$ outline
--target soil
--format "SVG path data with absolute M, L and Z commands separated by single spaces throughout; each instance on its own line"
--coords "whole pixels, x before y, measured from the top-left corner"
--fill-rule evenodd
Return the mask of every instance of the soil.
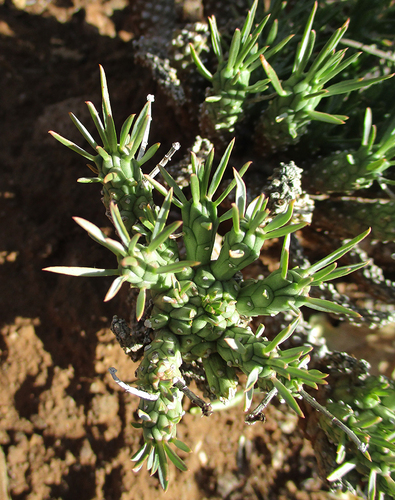
M 190 471 L 182 473 L 172 468 L 168 493 L 161 491 L 157 477 L 150 477 L 144 469 L 135 475 L 130 458 L 141 442 L 140 432 L 131 427 L 139 401 L 116 386 L 107 370 L 114 365 L 123 381 L 133 381 L 137 365 L 124 355 L 109 328 L 113 314 L 128 318 L 127 291 L 123 291 L 109 303 L 102 303 L 109 281 L 57 276 L 42 272 L 43 267 L 65 263 L 71 265 L 112 266 L 112 259 L 73 222 L 72 216 L 77 215 L 110 229 L 99 200 L 97 186 L 77 185 L 76 180 L 85 174 L 83 160 L 61 146 L 47 132 L 50 128 L 78 143 L 80 136 L 66 114 L 71 110 L 86 124 L 90 119 L 84 101 L 100 102 L 98 63 L 105 67 L 110 88 L 114 114 L 120 120 L 142 107 L 149 92 L 156 95 L 155 119 L 152 126 L 151 140 L 162 142 L 162 151 L 166 151 L 174 140 L 190 145 L 194 136 L 194 125 L 189 128 L 176 116 L 163 91 L 153 80 L 149 69 L 135 63 L 134 55 L 133 8 L 125 0 L 93 1 L 84 0 L 49 2 L 0 2 L 1 128 L 0 214 L 2 231 L 0 253 L 0 355 L 1 361 L 0 392 L 0 499 L 27 500 L 62 499 L 100 500 L 201 499 L 275 499 L 316 500 L 330 498 L 325 486 L 317 477 L 316 464 L 310 442 L 304 438 L 296 417 L 279 404 L 269 406 L 266 424 L 245 426 L 242 406 L 214 413 L 209 419 L 193 415 L 187 411 L 179 430 L 179 436 L 194 452 L 185 458 Z

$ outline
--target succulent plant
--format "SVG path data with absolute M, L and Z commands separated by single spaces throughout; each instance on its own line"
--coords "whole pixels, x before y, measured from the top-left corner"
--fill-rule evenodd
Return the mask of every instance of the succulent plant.
M 270 101 L 268 109 L 264 111 L 256 133 L 257 139 L 266 143 L 273 150 L 283 149 L 297 142 L 306 131 L 309 123 L 314 120 L 334 125 L 344 124 L 347 116 L 327 113 L 315 110 L 322 99 L 348 93 L 377 83 L 391 77 L 391 75 L 363 79 L 359 78 L 339 82 L 326 87 L 325 85 L 343 72 L 356 61 L 361 53 L 355 53 L 343 61 L 347 49 L 336 51 L 338 45 L 349 25 L 349 20 L 336 30 L 306 70 L 314 52 L 316 34 L 312 27 L 318 4 L 316 1 L 305 26 L 303 35 L 296 52 L 291 75 L 281 83 L 276 73 L 263 54 L 260 56 L 263 67 L 277 95 L 274 99 Z
M 391 119 L 383 136 L 379 142 L 375 144 L 377 131 L 376 126 L 372 124 L 372 109 L 367 108 L 365 114 L 362 140 L 359 150 L 344 150 L 318 160 L 310 170 L 308 179 L 309 189 L 313 189 L 324 193 L 337 192 L 349 193 L 361 189 L 370 187 L 375 180 L 383 186 L 395 184 L 393 180 L 384 178 L 382 174 L 395 164 L 393 160 L 395 153 L 395 122 Z
M 337 466 L 328 476 L 328 481 L 332 483 L 339 483 L 346 489 L 354 490 L 357 495 L 371 499 L 378 498 L 395 498 L 395 437 L 394 433 L 395 411 L 395 387 L 394 382 L 382 376 L 374 376 L 369 373 L 369 366 L 366 362 L 362 363 L 341 352 L 326 356 L 320 363 L 329 374 L 330 389 L 322 391 L 326 394 L 325 408 L 342 421 L 361 439 L 369 443 L 369 455 L 355 453 L 355 445 L 347 439 L 343 429 L 329 425 L 328 419 L 323 418 L 323 414 L 318 414 L 318 423 L 330 442 L 335 445 L 336 449 L 330 452 L 328 447 L 327 453 L 334 455 Z
M 275 30 L 271 29 L 267 36 L 266 45 L 259 47 L 258 40 L 270 16 L 265 17 L 252 32 L 253 23 L 259 0 L 255 0 L 247 16 L 242 29 L 235 29 L 226 57 L 226 46 L 219 32 L 215 16 L 209 18 L 210 31 L 213 50 L 218 61 L 218 66 L 215 72 L 211 73 L 205 66 L 198 55 L 193 45 L 191 45 L 192 55 L 198 71 L 212 84 L 202 108 L 201 119 L 207 129 L 212 129 L 211 135 L 219 135 L 215 132 L 221 131 L 225 136 L 233 133 L 235 124 L 243 117 L 247 97 L 251 94 L 261 93 L 268 88 L 269 79 L 259 80 L 250 85 L 251 74 L 260 66 L 260 55 L 265 54 L 267 59 L 278 52 L 293 36 L 287 37 L 269 50 L 269 45 L 275 37 Z
M 157 144 L 146 150 L 151 116 L 151 97 L 137 118 L 133 115 L 126 120 L 118 137 L 115 130 L 105 75 L 101 67 L 103 118 L 89 102 L 88 107 L 103 144 L 99 146 L 84 126 L 71 114 L 73 122 L 95 151 L 93 155 L 52 131 L 57 140 L 93 163 L 94 178 L 79 180 L 84 183 L 97 182 L 103 185 L 103 201 L 107 214 L 114 225 L 119 240 L 111 239 L 92 223 L 80 218 L 75 219 L 93 239 L 116 254 L 117 265 L 113 270 L 84 267 L 49 267 L 47 271 L 84 277 L 116 276 L 104 300 L 111 300 L 125 282 L 139 290 L 136 309 L 137 320 L 143 317 L 148 296 L 152 304 L 144 324 L 152 331 L 151 342 L 145 346 L 143 358 L 137 371 L 136 390 L 130 390 L 141 398 L 139 413 L 144 439 L 143 447 L 132 457 L 137 471 L 147 459 L 147 469 L 158 473 L 162 487 L 166 490 L 168 483 L 168 459 L 183 471 L 187 468 L 169 444 L 187 452 L 189 448 L 176 438 L 176 427 L 183 415 L 182 400 L 184 394 L 191 394 L 181 376 L 180 367 L 183 361 L 201 361 L 212 397 L 225 401 L 234 398 L 238 372 L 246 375 L 246 411 L 250 408 L 254 387 L 270 394 L 270 398 L 277 394 L 300 416 L 304 416 L 296 400 L 304 396 L 304 386 L 315 388 L 325 383 L 325 375 L 316 369 L 308 369 L 310 345 L 282 349 L 281 345 L 292 335 L 301 319 L 300 307 L 305 306 L 316 310 L 359 316 L 352 311 L 330 301 L 309 297 L 309 290 L 361 268 L 365 262 L 337 268 L 337 261 L 368 235 L 367 230 L 307 269 L 289 268 L 289 251 L 290 235 L 305 226 L 304 222 L 292 223 L 293 201 L 283 213 L 271 213 L 262 194 L 247 204 L 246 186 L 242 178 L 250 163 L 233 172 L 235 179 L 220 193 L 218 189 L 228 164 L 234 141 L 229 144 L 217 167 L 213 168 L 215 156 L 212 149 L 204 162 L 199 162 L 192 152 L 191 159 L 190 193 L 180 188 L 164 167 L 179 146 L 177 142 L 149 176 L 140 169 L 158 149 Z M 260 280 L 244 280 L 241 271 L 258 258 L 264 241 L 284 237 L 279 268 Z M 291 312 L 295 318 L 271 340 L 263 337 L 263 325 L 254 333 L 250 325 L 251 318 L 261 315 L 275 315 L 281 312 Z M 231 226 L 224 236 L 217 256 L 213 251 L 219 225 L 230 220 Z M 226 213 L 218 215 L 218 207 L 234 189 L 235 201 Z M 168 223 L 171 204 L 179 209 L 181 220 Z M 360 451 L 366 455 L 364 443 L 352 432 L 348 432 Z M 157 189 L 165 198 L 161 206 L 154 204 L 153 189 Z M 168 187 L 154 178 L 159 170 Z M 183 252 L 176 242 L 182 238 Z

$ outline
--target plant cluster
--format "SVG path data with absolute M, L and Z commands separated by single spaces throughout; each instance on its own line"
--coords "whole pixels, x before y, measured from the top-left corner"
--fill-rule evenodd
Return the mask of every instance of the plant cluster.
M 116 229 L 118 240 L 110 238 L 91 222 L 75 217 L 76 222 L 97 242 L 115 254 L 118 264 L 113 270 L 84 267 L 49 267 L 48 271 L 84 277 L 114 276 L 105 300 L 113 298 L 124 283 L 137 290 L 136 319 L 143 320 L 148 337 L 136 375 L 135 387 L 126 386 L 111 372 L 116 381 L 140 399 L 137 427 L 142 428 L 144 443 L 132 458 L 136 472 L 146 463 L 152 474 L 157 472 L 163 489 L 168 487 L 168 459 L 182 471 L 187 467 L 173 447 L 189 452 L 189 447 L 176 438 L 176 428 L 184 413 L 182 403 L 184 394 L 201 407 L 204 414 L 210 414 L 210 405 L 191 393 L 184 378 L 183 364 L 194 363 L 201 367 L 210 399 L 226 402 L 235 398 L 240 373 L 245 375 L 245 410 L 250 411 L 254 390 L 267 393 L 261 404 L 246 416 L 247 423 L 261 419 L 264 408 L 275 395 L 303 418 L 298 400 L 305 399 L 324 413 L 320 423 L 331 441 L 338 446 L 338 468 L 328 478 L 337 481 L 355 468 L 363 477 L 353 488 L 372 499 L 395 497 L 394 431 L 393 383 L 366 374 L 358 380 L 357 390 L 337 386 L 323 408 L 304 389 L 326 385 L 326 371 L 309 367 L 311 345 L 289 346 L 287 342 L 301 323 L 300 307 L 357 318 L 360 314 L 338 302 L 314 296 L 315 290 L 366 266 L 366 261 L 338 266 L 338 260 L 357 249 L 357 245 L 370 233 L 368 229 L 315 263 L 290 267 L 290 237 L 307 224 L 294 216 L 295 200 L 286 201 L 281 210 L 273 210 L 273 201 L 261 194 L 249 201 L 244 177 L 251 162 L 233 170 L 233 179 L 223 184 L 235 140 L 227 140 L 255 116 L 255 130 L 249 133 L 268 155 L 291 148 L 307 134 L 312 120 L 332 126 L 344 123 L 348 116 L 336 112 L 340 97 L 352 95 L 392 76 L 388 73 L 360 78 L 359 53 L 345 58 L 346 49 L 337 50 L 350 22 L 343 23 L 323 44 L 317 44 L 313 24 L 317 9 L 317 1 L 301 31 L 282 36 L 281 15 L 287 20 L 283 2 L 273 1 L 272 11 L 280 20 L 265 15 L 255 27 L 254 22 L 259 6 L 255 0 L 242 26 L 227 40 L 220 33 L 214 16 L 209 19 L 212 45 L 218 67 L 211 73 L 199 55 L 202 48 L 190 45 L 190 54 L 201 75 L 211 83 L 201 110 L 202 132 L 219 142 L 224 151 L 217 165 L 213 147 L 203 160 L 191 152 L 189 178 L 184 189 L 165 167 L 179 146 L 178 142 L 148 175 L 142 170 L 158 150 L 159 143 L 148 148 L 152 101 L 151 95 L 139 115 L 131 115 L 116 134 L 105 74 L 101 67 L 102 118 L 92 103 L 87 103 L 102 145 L 72 113 L 71 119 L 95 153 L 91 153 L 52 131 L 57 140 L 89 161 L 94 177 L 78 179 L 83 183 L 101 183 L 106 213 Z M 343 151 L 316 161 L 309 177 L 311 191 L 348 193 L 371 186 L 375 180 L 385 189 L 395 182 L 381 174 L 394 164 L 393 122 L 389 120 L 383 137 L 377 143 L 371 110 L 367 108 L 360 148 Z M 265 241 L 284 238 L 278 268 L 261 279 L 244 279 L 242 271 L 258 259 Z M 291 323 L 271 338 L 264 337 L 264 326 L 252 329 L 252 318 L 292 313 Z M 181 220 L 172 220 L 172 207 L 177 209 Z M 164 197 L 161 205 L 157 205 L 154 190 Z M 387 231 L 384 240 L 394 238 L 391 226 Z M 315 109 L 327 99 L 327 110 Z M 295 51 L 290 48 L 294 38 L 299 41 Z M 392 202 L 385 209 L 393 217 Z M 221 208 L 228 199 L 228 209 Z

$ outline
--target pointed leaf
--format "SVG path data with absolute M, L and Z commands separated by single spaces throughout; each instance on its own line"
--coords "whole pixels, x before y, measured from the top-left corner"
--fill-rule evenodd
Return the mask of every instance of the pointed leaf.
M 164 445 L 163 441 L 160 441 L 155 444 L 157 456 L 159 461 L 158 472 L 160 483 L 163 489 L 166 491 L 168 487 L 168 483 L 169 469 L 166 454 L 164 450 Z
M 118 207 L 116 203 L 112 200 L 110 203 L 110 211 L 113 223 L 119 236 L 123 244 L 127 249 L 131 239 L 127 230 L 124 224 Z
M 244 44 L 247 38 L 251 31 L 252 26 L 255 16 L 258 3 L 258 0 L 254 0 L 253 4 L 250 10 L 248 11 L 245 22 L 243 26 L 242 33 L 241 32 L 242 38 L 242 43 Z
M 141 468 L 148 457 L 151 451 L 151 447 L 152 447 L 151 443 L 147 443 L 130 459 L 134 461 L 138 462 L 134 465 L 132 470 L 137 473 Z M 144 448 L 144 452 L 141 455 L 140 451 Z M 139 458 L 134 458 L 137 457 Z
M 176 438 L 173 438 L 171 441 L 176 447 L 183 451 L 187 453 L 191 453 L 192 450 L 184 443 Z
M 122 126 L 120 134 L 120 141 L 119 139 L 120 144 L 120 148 L 124 148 L 129 138 L 130 138 L 129 133 L 136 114 L 131 114 L 125 121 Z
M 168 457 L 177 468 L 184 472 L 188 470 L 188 469 L 185 463 L 171 448 L 168 443 L 164 441 L 163 443 L 165 451 Z
M 199 73 L 206 79 L 211 82 L 213 78 L 212 74 L 205 66 L 196 52 L 192 44 L 190 43 L 189 45 L 192 57 L 195 64 Z
M 165 198 L 161 208 L 158 215 L 152 234 L 153 239 L 162 232 L 166 224 L 170 209 L 172 200 L 173 192 L 172 187 Z
M 249 374 L 247 379 L 246 386 L 244 392 L 246 392 L 253 388 L 253 387 L 257 381 L 261 372 L 263 368 L 260 366 L 256 366 Z
M 315 0 L 313 7 L 306 24 L 303 35 L 296 54 L 292 73 L 297 72 L 302 61 L 309 43 L 310 35 L 316 11 L 319 3 Z
M 306 111 L 306 113 L 311 120 L 322 121 L 320 122 L 328 123 L 336 125 L 339 125 L 344 124 L 348 117 L 344 115 L 332 115 L 327 113 L 321 112 L 314 110 L 310 110 Z M 325 96 L 326 98 L 328 94 L 326 92 Z
M 157 144 L 152 145 L 138 161 L 140 166 L 141 166 L 151 159 L 160 147 L 160 143 L 155 143 Z
M 127 276 L 118 276 L 113 282 L 108 291 L 104 299 L 104 303 L 112 299 L 117 294 L 121 287 L 123 283 L 127 280 Z
M 73 151 L 89 160 L 94 162 L 96 158 L 96 157 L 86 151 L 74 143 L 70 141 L 53 131 L 49 131 L 49 132 L 54 138 L 67 147 Z
M 280 261 L 281 278 L 284 280 L 286 279 L 288 271 L 289 259 L 290 236 L 289 234 L 285 236 L 281 254 Z
M 241 39 L 241 34 L 239 29 L 236 29 L 232 38 L 230 49 L 229 48 L 228 60 L 226 68 L 229 72 L 232 70 L 234 66 L 239 52 Z
M 394 73 L 392 74 L 374 78 L 368 78 L 364 80 L 360 79 L 350 80 L 335 84 L 331 86 L 326 89 L 328 92 L 325 97 L 347 93 L 366 87 L 368 87 L 372 85 L 383 81 L 393 77 Z
M 103 183 L 103 179 L 101 178 L 95 177 L 97 178 L 87 178 L 83 177 L 76 180 L 78 181 L 76 182 L 84 184 L 97 183 Z
M 141 288 L 138 295 L 136 303 L 136 317 L 137 321 L 140 321 L 144 313 L 146 300 L 146 288 Z
M 240 216 L 244 217 L 245 213 L 247 197 L 247 193 L 246 186 L 244 182 L 237 171 L 233 168 L 233 171 L 236 182 L 236 188 L 235 199 L 237 208 Z
M 86 101 L 87 106 L 93 121 L 103 143 L 104 148 L 108 148 L 108 144 L 105 129 L 98 112 L 92 102 L 88 101 Z
M 211 43 L 212 41 L 213 50 L 220 64 L 223 62 L 223 56 L 221 44 L 221 39 L 220 34 L 217 27 L 215 16 L 213 16 L 208 18 L 211 34 Z
M 160 274 L 177 273 L 184 271 L 187 268 L 196 266 L 200 264 L 201 263 L 196 261 L 192 261 L 184 260 L 186 261 L 181 261 L 172 263 L 164 266 L 159 267 L 161 268 L 156 269 L 156 274 Z
M 265 233 L 267 233 L 271 231 L 282 227 L 289 222 L 292 217 L 294 204 L 295 204 L 295 200 L 292 200 L 289 204 L 289 205 L 285 213 L 275 216 L 274 219 L 265 226 Z
M 215 206 L 219 206 L 222 202 L 230 193 L 234 188 L 236 185 L 236 181 L 234 178 L 228 186 L 214 202 Z M 242 167 L 239 172 L 241 179 L 251 164 L 253 162 L 246 162 Z
M 114 276 L 119 275 L 119 269 L 105 269 L 85 267 L 53 266 L 42 269 L 45 271 L 61 274 L 80 277 L 91 277 Z
M 187 199 L 178 185 L 171 175 L 167 172 L 165 168 L 159 166 L 160 171 L 162 176 L 167 184 L 173 189 L 174 194 L 182 204 L 186 204 L 188 201 Z
M 99 65 L 101 84 L 102 93 L 103 107 L 103 113 L 104 117 L 113 115 L 112 114 L 112 113 L 109 94 L 108 89 L 106 77 L 104 69 L 101 65 Z
M 339 259 L 361 241 L 370 233 L 370 228 L 364 232 L 350 241 L 349 242 L 319 261 L 303 272 L 303 276 L 312 276 L 317 271 Z
M 168 239 L 170 235 L 176 231 L 182 224 L 182 221 L 176 221 L 171 224 L 167 226 L 164 230 L 153 239 L 152 240 L 147 248 L 147 252 L 150 253 L 154 251 L 163 243 Z
M 265 58 L 264 55 L 260 55 L 260 60 L 265 71 L 269 79 L 270 79 L 276 93 L 281 97 L 285 97 L 289 95 L 289 92 L 285 91 L 282 87 L 279 79 L 275 71 L 270 65 Z
M 208 199 L 211 200 L 220 184 L 229 160 L 235 142 L 234 138 L 229 144 L 213 176 L 207 195 Z
M 79 131 L 91 146 L 95 150 L 98 145 L 90 133 L 86 128 L 73 113 L 69 113 L 69 115 L 71 119 Z
M 304 415 L 296 401 L 289 390 L 277 379 L 273 377 L 273 378 L 270 379 L 274 386 L 278 391 L 279 395 L 283 398 L 290 407 L 297 415 L 303 418 L 304 418 Z
M 355 468 L 357 463 L 357 459 L 354 459 L 344 463 L 334 471 L 326 478 L 330 482 L 337 481 L 340 479 L 349 472 Z
M 303 222 L 301 223 L 288 225 L 278 229 L 274 230 L 267 234 L 265 236 L 266 239 L 270 238 L 270 239 L 283 237 L 284 236 L 290 233 L 293 233 L 301 229 L 307 225 L 309 224 L 307 222 Z
M 361 316 L 360 314 L 350 309 L 335 303 L 327 300 L 309 297 L 305 297 L 303 301 L 304 301 L 304 305 L 312 309 L 321 311 L 326 312 L 330 312 L 338 314 L 345 314 L 352 317 L 356 318 L 360 318 Z

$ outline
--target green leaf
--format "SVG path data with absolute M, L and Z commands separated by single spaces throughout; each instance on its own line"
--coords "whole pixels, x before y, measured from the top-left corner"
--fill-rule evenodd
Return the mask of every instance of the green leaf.
M 201 263 L 196 261 L 192 261 L 184 260 L 186 261 L 181 261 L 172 263 L 161 267 L 155 270 L 157 274 L 178 273 L 183 271 L 189 267 L 192 267 L 197 266 Z
M 193 203 L 195 206 L 199 205 L 200 201 L 200 187 L 198 178 L 196 174 L 191 174 L 190 179 L 190 186 Z
M 152 446 L 151 443 L 146 443 L 131 459 L 132 461 L 136 461 L 137 462 L 134 466 L 132 470 L 135 472 L 137 472 L 140 470 L 151 451 Z M 142 454 L 141 455 L 141 450 L 144 450 Z M 137 457 L 139 458 L 134 458 Z
M 97 178 L 87 178 L 83 177 L 76 180 L 78 181 L 76 182 L 84 184 L 97 183 L 103 183 L 103 179 L 101 178 L 95 177 Z
M 265 54 L 266 59 L 268 60 L 282 49 L 294 36 L 293 33 L 285 38 L 280 42 L 276 45 L 268 50 Z
M 239 29 L 236 29 L 232 38 L 231 45 L 229 51 L 228 60 L 226 68 L 229 72 L 232 70 L 234 66 L 239 52 L 241 39 L 241 34 Z
M 86 103 L 91 116 L 97 130 L 103 143 L 104 148 L 108 148 L 108 144 L 105 129 L 98 112 L 92 102 L 88 101 Z
M 368 485 L 368 500 L 374 500 L 376 497 L 376 491 L 377 477 L 377 473 L 374 469 L 370 469 Z
M 334 471 L 326 478 L 330 482 L 338 481 L 340 479 L 349 472 L 355 468 L 357 463 L 357 459 L 353 459 L 349 461 L 344 463 Z
M 154 240 L 163 230 L 166 224 L 170 209 L 172 200 L 173 192 L 172 187 L 167 194 L 165 198 L 156 220 L 154 228 L 152 232 L 152 239 Z
M 247 193 L 246 186 L 244 182 L 237 171 L 233 167 L 233 172 L 236 182 L 236 187 L 235 200 L 238 211 L 241 217 L 244 217 L 245 213 L 247 197 Z
M 43 268 L 43 271 L 53 272 L 54 273 L 67 275 L 79 277 L 93 277 L 112 276 L 119 275 L 119 269 L 104 269 L 87 267 L 55 266 L 50 266 L 52 267 Z
M 284 90 L 281 85 L 280 81 L 275 71 L 270 65 L 265 58 L 264 55 L 260 55 L 260 60 L 264 69 L 264 70 L 271 82 L 277 94 L 281 97 L 285 97 L 289 95 L 290 93 Z
M 160 233 L 153 239 L 152 240 L 147 248 L 147 252 L 150 253 L 154 251 L 163 243 L 168 239 L 170 235 L 176 231 L 182 224 L 182 221 L 176 221 L 169 225 Z
M 253 4 L 250 10 L 248 11 L 245 22 L 242 29 L 241 36 L 242 44 L 244 44 L 251 31 L 252 26 L 255 16 L 258 3 L 258 0 L 254 0 Z
M 192 44 L 190 43 L 189 45 L 192 57 L 195 64 L 199 73 L 206 79 L 211 82 L 213 78 L 213 76 L 211 72 L 206 68 L 198 55 L 195 50 Z
M 356 245 L 361 241 L 370 233 L 370 228 L 338 249 L 316 263 L 306 270 L 302 271 L 303 276 L 312 276 L 317 270 L 321 269 L 339 259 L 348 252 Z
M 347 275 L 366 266 L 369 262 L 368 260 L 367 262 L 363 262 L 358 264 L 347 266 L 341 267 L 332 272 L 331 272 L 324 277 L 324 279 L 320 279 L 319 282 L 324 282 L 342 277 Z M 311 283 L 311 287 L 316 285 L 317 278 L 316 280 L 316 275 L 313 276 L 315 282 Z
M 313 7 L 306 24 L 303 35 L 296 54 L 293 68 L 292 73 L 298 72 L 298 70 L 304 58 L 305 53 L 308 46 L 309 45 L 310 35 L 315 15 L 318 5 L 317 1 L 315 1 Z
M 183 451 L 187 453 L 191 453 L 192 450 L 184 443 L 176 438 L 173 438 L 170 442 L 172 443 L 178 448 Z
M 304 415 L 296 401 L 289 390 L 277 379 L 273 377 L 270 379 L 273 384 L 273 386 L 277 389 L 279 394 L 296 414 L 304 419 Z
M 340 73 L 350 65 L 356 61 L 360 55 L 362 53 L 358 53 L 353 55 L 340 64 L 335 68 L 328 72 L 324 73 L 322 78 L 319 78 L 319 85 L 323 85 Z
M 344 115 L 332 115 L 327 113 L 321 112 L 314 110 L 307 110 L 306 113 L 308 117 L 312 120 L 320 121 L 326 123 L 334 124 L 335 125 L 339 125 L 344 124 L 348 117 Z M 327 96 L 327 94 L 324 95 Z
M 274 230 L 269 233 L 265 234 L 265 239 L 271 238 L 270 239 L 283 237 L 290 233 L 293 233 L 301 229 L 307 225 L 309 224 L 304 222 L 303 222 L 301 223 L 288 225 L 278 229 Z
M 256 366 L 256 367 L 252 369 L 248 376 L 245 389 L 244 392 L 246 392 L 250 390 L 255 384 L 256 383 L 263 368 L 260 366 Z
M 305 297 L 303 301 L 304 305 L 312 309 L 324 312 L 330 312 L 338 314 L 345 314 L 352 317 L 356 318 L 360 318 L 361 316 L 360 314 L 350 309 L 335 303 L 327 300 L 309 297 Z
M 284 280 L 286 279 L 288 271 L 289 259 L 290 236 L 289 234 L 285 236 L 281 254 L 280 261 L 281 278 Z
M 124 224 L 118 207 L 116 203 L 112 200 L 110 203 L 110 210 L 112 221 L 119 236 L 120 237 L 125 248 L 128 248 L 131 239 L 127 230 Z
M 141 122 L 139 119 L 142 114 L 141 112 L 134 126 L 132 131 L 130 143 L 127 145 L 129 152 L 127 156 L 130 159 L 134 158 L 134 156 L 138 148 L 139 148 L 144 137 L 145 132 L 150 123 L 150 116 L 147 115 L 143 116 Z M 149 101 L 143 109 L 144 111 L 150 103 Z
M 110 99 L 108 89 L 106 77 L 104 69 L 100 64 L 99 66 L 101 83 L 102 93 L 103 109 L 103 113 L 104 117 L 107 116 L 111 116 L 112 112 L 110 103 Z
M 234 188 L 236 185 L 236 181 L 237 180 L 233 179 L 228 186 L 219 197 L 215 200 L 214 204 L 216 207 L 220 205 L 226 198 Z M 251 164 L 253 162 L 246 162 L 242 167 L 239 172 L 241 179 Z
M 392 74 L 378 77 L 374 78 L 368 78 L 364 80 L 360 79 L 348 80 L 331 86 L 326 89 L 328 92 L 324 97 L 329 97 L 335 95 L 346 93 L 364 88 L 383 81 L 393 77 L 394 73 Z
M 126 276 L 119 276 L 115 279 L 107 292 L 107 293 L 104 299 L 104 302 L 107 302 L 111 300 L 117 294 L 121 287 L 123 283 L 127 280 L 128 276 L 124 275 Z
M 124 247 L 117 241 L 111 239 L 106 236 L 97 226 L 90 222 L 82 218 L 78 217 L 73 217 L 76 223 L 80 225 L 84 229 L 88 232 L 88 233 L 95 241 L 109 249 L 114 253 L 118 255 L 126 256 L 126 252 Z
M 210 201 L 213 197 L 216 191 L 219 186 L 223 176 L 229 160 L 235 142 L 234 138 L 229 144 L 213 176 L 210 186 L 208 190 L 207 196 Z
M 159 480 L 162 487 L 166 492 L 168 487 L 168 483 L 169 469 L 163 441 L 160 441 L 155 443 L 156 452 L 159 462 L 158 470 Z
M 188 470 L 188 469 L 186 465 L 182 459 L 172 450 L 168 443 L 164 441 L 163 443 L 165 451 L 168 457 L 177 468 L 184 472 Z
M 90 133 L 85 127 L 78 119 L 73 113 L 69 113 L 69 115 L 71 119 L 79 131 L 91 146 L 95 150 L 98 145 Z
M 120 144 L 119 144 L 121 148 L 124 148 L 130 138 L 129 133 L 136 114 L 131 114 L 125 121 L 122 126 L 120 134 Z
M 200 185 L 201 196 L 207 197 L 209 181 L 214 157 L 214 148 L 211 148 L 211 149 L 201 170 L 203 170 L 203 176 L 201 180 L 201 187 Z M 197 155 L 193 154 L 191 154 L 191 158 Z
M 217 27 L 215 16 L 213 16 L 208 18 L 211 34 L 211 38 L 213 49 L 214 52 L 220 64 L 223 62 L 223 55 L 221 45 L 221 39 L 220 34 Z
M 327 59 L 327 58 L 331 56 L 332 51 L 334 50 L 347 29 L 349 24 L 349 19 L 343 25 L 343 26 L 336 30 L 315 59 L 306 76 L 305 81 L 312 81 L 316 72 Z
M 300 312 L 297 317 L 272 340 L 262 351 L 263 354 L 268 354 L 276 350 L 277 347 L 291 336 L 295 330 L 301 320 L 302 316 Z
M 74 143 L 63 137 L 57 133 L 53 131 L 49 131 L 49 132 L 54 138 L 67 147 L 73 151 L 89 160 L 94 162 L 96 159 L 96 157 L 86 151 Z
M 155 143 L 157 144 L 152 145 L 146 152 L 138 161 L 139 165 L 141 166 L 152 158 L 159 148 L 160 147 L 160 143 Z
M 143 315 L 145 307 L 146 299 L 146 288 L 141 288 L 138 295 L 136 303 L 136 318 L 139 322 Z
M 167 184 L 173 189 L 174 194 L 182 204 L 187 204 L 188 200 L 187 199 L 178 185 L 171 175 L 167 172 L 165 168 L 159 166 L 160 171 L 162 176 Z
M 289 222 L 292 217 L 295 200 L 292 200 L 289 204 L 289 205 L 285 213 L 275 216 L 273 220 L 266 225 L 264 229 L 266 234 L 267 233 L 273 230 L 280 228 Z

